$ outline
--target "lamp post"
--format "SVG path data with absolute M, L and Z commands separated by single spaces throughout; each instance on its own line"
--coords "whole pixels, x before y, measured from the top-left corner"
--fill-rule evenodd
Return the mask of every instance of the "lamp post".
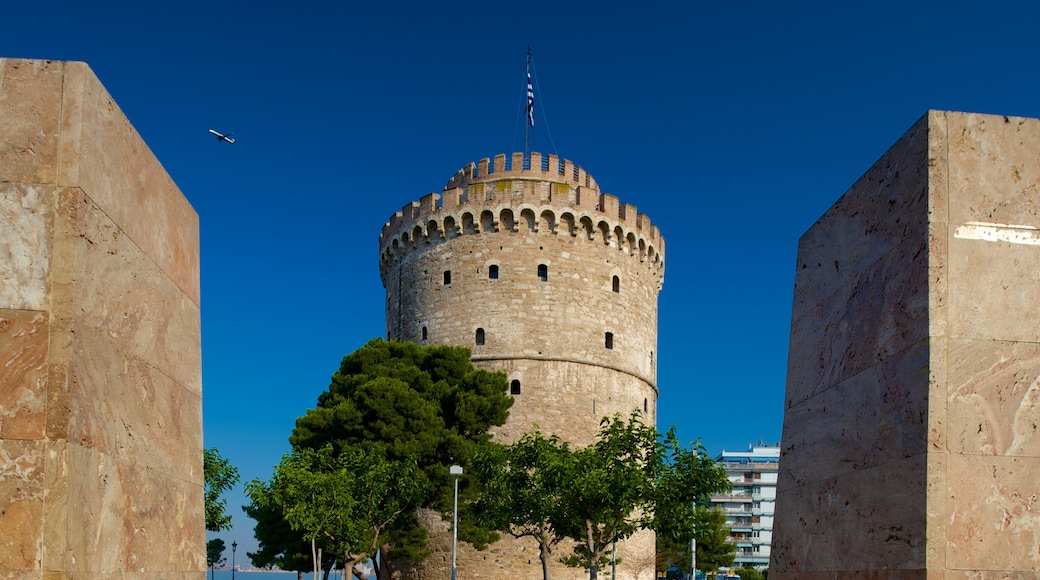
M 237 547 L 237 542 L 233 541 L 231 546 L 232 546 L 233 557 L 232 564 L 232 580 L 234 580 L 235 576 L 235 555 Z
M 456 580 L 456 564 L 457 542 L 458 505 L 458 478 L 463 472 L 462 466 L 454 465 L 449 468 L 449 473 L 454 475 L 454 508 L 453 506 L 452 546 L 451 580 Z

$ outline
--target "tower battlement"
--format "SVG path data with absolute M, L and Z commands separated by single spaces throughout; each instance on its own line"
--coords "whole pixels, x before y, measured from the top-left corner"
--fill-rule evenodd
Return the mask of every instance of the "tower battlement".
M 385 286 L 387 269 L 411 249 L 419 245 L 433 244 L 462 235 L 501 231 L 517 232 L 526 227 L 529 231 L 598 240 L 638 258 L 657 274 L 658 287 L 663 280 L 664 260 L 664 241 L 657 227 L 633 205 L 622 203 L 616 196 L 601 193 L 595 179 L 586 171 L 572 162 L 555 156 L 532 153 L 528 157 L 518 152 L 509 156 L 501 154 L 472 163 L 461 169 L 448 181 L 442 193 L 431 193 L 404 206 L 384 224 L 380 238 L 380 268 Z

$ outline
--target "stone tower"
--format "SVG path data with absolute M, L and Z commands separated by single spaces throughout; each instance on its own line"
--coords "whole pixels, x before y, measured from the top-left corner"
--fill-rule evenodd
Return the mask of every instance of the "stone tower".
M 657 299 L 664 277 L 664 240 L 646 216 L 611 195 L 602 194 L 593 177 L 569 161 L 550 155 L 514 153 L 472 163 L 451 178 L 441 194 L 432 193 L 403 207 L 384 225 L 380 239 L 380 274 L 386 290 L 387 338 L 427 344 L 452 344 L 471 348 L 476 366 L 507 372 L 514 401 L 507 424 L 496 431 L 496 440 L 508 442 L 535 428 L 582 446 L 592 441 L 603 417 L 640 409 L 649 425 L 656 422 Z M 535 547 L 505 539 L 487 552 L 459 551 L 459 578 L 538 577 L 540 568 Z M 648 533 L 632 539 L 619 553 L 625 562 L 618 567 L 620 578 L 653 578 L 653 535 Z M 439 569 L 451 566 L 435 553 L 427 562 Z M 558 578 L 582 577 L 578 571 L 560 567 Z M 442 549 L 435 534 L 431 541 L 435 550 Z M 429 522 L 436 533 L 439 522 Z
M 1040 119 L 932 111 L 921 119 L 808 230 L 799 244 L 778 490 L 770 576 L 779 580 L 839 578 L 876 580 L 1037 578 L 1040 571 L 1040 220 Z

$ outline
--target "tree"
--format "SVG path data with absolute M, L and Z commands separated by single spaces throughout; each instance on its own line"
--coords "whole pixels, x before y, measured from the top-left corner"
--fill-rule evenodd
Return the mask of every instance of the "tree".
M 204 477 L 205 517 L 206 531 L 220 531 L 230 528 L 231 516 L 225 513 L 226 500 L 221 498 L 224 492 L 228 491 L 239 481 L 240 477 L 238 470 L 214 448 L 204 449 Z
M 320 395 L 317 406 L 298 419 L 290 441 L 296 449 L 319 449 L 330 443 L 336 455 L 380 446 L 391 463 L 413 457 L 419 469 L 416 478 L 428 487 L 429 493 L 422 506 L 446 514 L 452 510 L 453 477 L 447 472 L 450 464 L 466 465 L 477 449 L 490 443 L 489 428 L 505 423 L 513 399 L 507 395 L 508 383 L 504 373 L 473 368 L 469 349 L 449 346 L 424 347 L 413 343 L 375 339 L 344 358 L 327 391 Z M 420 561 L 429 552 L 425 550 L 426 535 L 416 518 L 400 518 L 382 537 L 387 541 L 380 546 L 378 562 L 387 564 L 397 559 Z M 493 532 L 475 525 L 472 518 L 461 517 L 459 537 L 481 549 L 498 537 Z M 464 511 L 467 500 L 475 495 L 479 484 L 467 469 L 460 481 L 460 501 Z
M 726 525 L 726 515 L 719 507 L 713 507 L 697 506 L 696 540 L 696 560 L 698 569 L 707 573 L 716 571 L 720 568 L 731 566 L 735 558 L 737 545 L 729 540 L 730 530 Z
M 258 541 L 258 551 L 246 553 L 254 565 L 261 568 L 275 568 L 287 571 L 296 571 L 300 580 L 304 572 L 312 570 L 313 566 L 310 542 L 304 538 L 302 532 L 294 531 L 285 519 L 280 506 L 268 503 L 264 505 L 252 501 L 243 507 L 246 515 L 255 520 L 254 536 Z M 324 543 L 318 545 L 325 549 Z
M 762 573 L 750 566 L 746 566 L 736 570 L 736 574 L 740 577 L 741 580 L 764 580 L 764 577 Z
M 211 572 L 211 580 L 214 576 L 214 567 L 217 565 L 221 565 L 227 560 L 222 557 L 222 555 L 226 548 L 223 540 L 219 538 L 216 538 L 207 542 L 207 564 L 210 568 Z
M 618 416 L 604 420 L 597 440 L 591 445 L 574 453 L 564 487 L 563 503 L 568 506 L 565 519 L 556 528 L 579 543 L 567 564 L 588 566 L 591 580 L 596 580 L 598 568 L 614 542 L 626 539 L 641 529 L 652 529 L 657 533 L 671 536 L 677 541 L 694 526 L 694 504 L 698 499 L 730 488 L 724 469 L 709 457 L 698 441 L 689 450 L 678 444 L 674 428 L 662 436 L 655 428 L 642 424 L 639 412 L 634 412 L 627 422 Z
M 554 523 L 565 519 L 561 477 L 566 476 L 566 469 L 571 459 L 571 452 L 567 444 L 554 436 L 547 438 L 537 431 L 525 435 L 509 446 L 495 445 L 486 447 L 477 452 L 472 463 L 474 473 L 483 483 L 483 493 L 471 509 L 474 517 L 488 527 L 508 533 L 516 538 L 529 537 L 538 542 L 544 580 L 551 580 L 550 563 L 553 550 L 563 538 L 557 531 Z
M 317 450 L 303 448 L 283 457 L 269 484 L 254 480 L 247 485 L 247 492 L 255 504 L 266 508 L 277 506 L 292 529 L 303 533 L 303 537 L 311 542 L 313 560 L 317 566 L 316 545 L 320 538 L 331 553 L 339 557 L 352 575 L 354 563 L 373 555 L 385 540 L 380 536 L 400 518 L 407 518 L 425 499 L 426 490 L 414 460 L 388 461 L 382 448 L 361 449 L 335 455 L 332 445 L 328 444 Z

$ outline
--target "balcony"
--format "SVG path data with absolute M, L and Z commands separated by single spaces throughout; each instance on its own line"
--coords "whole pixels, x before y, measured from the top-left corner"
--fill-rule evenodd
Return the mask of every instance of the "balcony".
M 710 498 L 713 503 L 732 502 L 750 502 L 754 499 L 752 495 L 735 493 L 736 494 L 722 494 L 714 495 Z

